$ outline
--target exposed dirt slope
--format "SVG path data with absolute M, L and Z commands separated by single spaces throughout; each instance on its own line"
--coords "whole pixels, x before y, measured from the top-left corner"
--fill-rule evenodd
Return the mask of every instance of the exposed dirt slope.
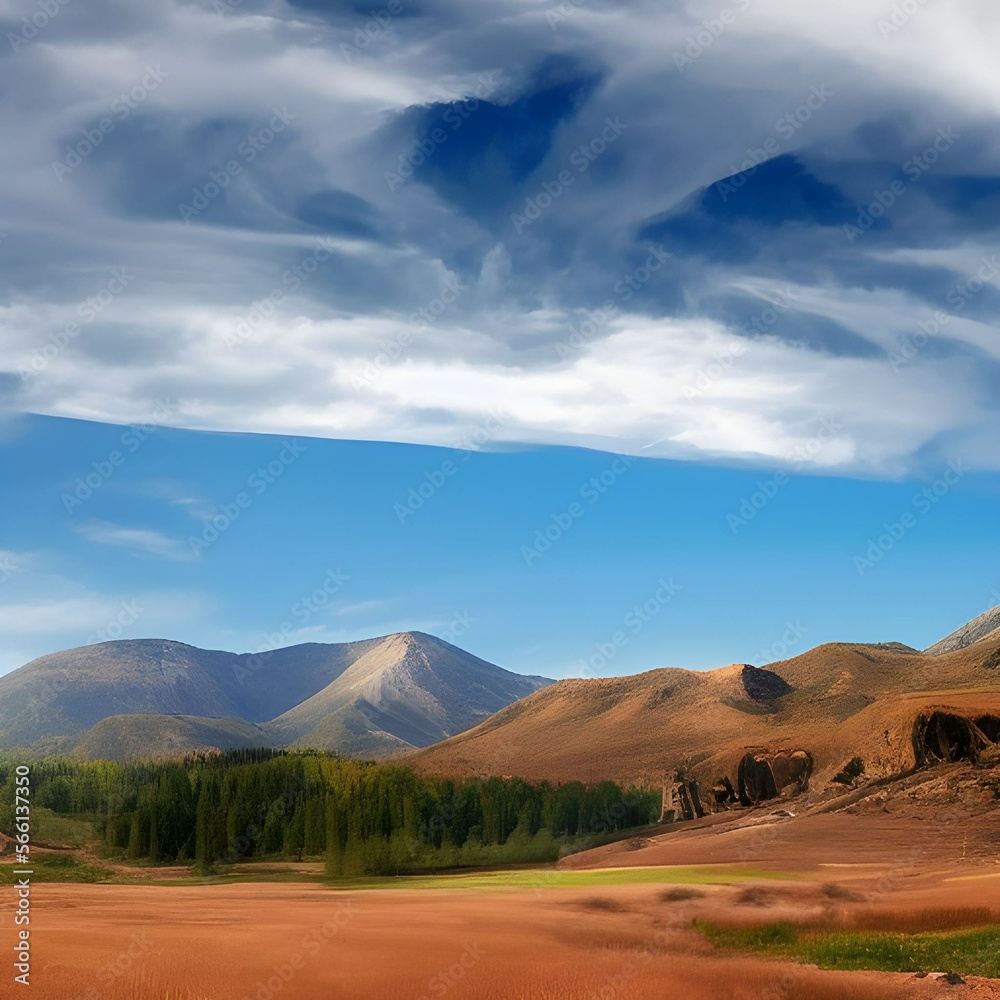
M 954 652 L 934 657 L 894 645 L 828 644 L 762 670 L 740 664 L 706 672 L 664 669 L 629 677 L 561 681 L 506 708 L 476 728 L 406 758 L 421 771 L 460 774 L 508 774 L 549 780 L 636 780 L 658 784 L 684 764 L 704 785 L 725 774 L 735 778 L 739 762 L 749 751 L 803 750 L 812 756 L 814 780 L 825 783 L 852 759 L 860 756 L 868 778 L 898 773 L 917 764 L 913 730 L 918 718 L 938 710 L 972 719 L 1000 715 L 1000 638 L 989 638 Z

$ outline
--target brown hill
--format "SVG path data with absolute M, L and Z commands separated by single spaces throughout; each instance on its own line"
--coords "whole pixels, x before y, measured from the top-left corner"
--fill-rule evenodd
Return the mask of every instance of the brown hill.
M 508 707 L 474 729 L 405 758 L 422 772 L 465 774 L 512 774 L 535 779 L 640 781 L 659 785 L 683 766 L 705 786 L 726 775 L 736 786 L 740 762 L 749 752 L 764 756 L 801 749 L 811 756 L 816 779 L 827 782 L 855 757 L 862 761 L 866 779 L 893 774 L 914 766 L 920 756 L 974 754 L 1000 735 L 1000 637 L 988 638 L 939 657 L 920 653 L 901 645 L 828 644 L 763 669 L 741 664 L 704 672 L 667 668 L 627 677 L 561 681 Z M 915 735 L 920 717 L 930 718 L 937 709 L 944 715 Z M 953 716 L 968 722 L 948 722 Z

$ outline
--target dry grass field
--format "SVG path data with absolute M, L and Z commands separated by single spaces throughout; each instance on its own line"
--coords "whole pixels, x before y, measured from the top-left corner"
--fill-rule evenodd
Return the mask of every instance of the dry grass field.
M 573 857 L 554 870 L 375 880 L 333 887 L 305 882 L 67 884 L 49 883 L 36 886 L 33 936 L 35 996 L 56 1000 L 362 1000 L 385 997 L 406 1000 L 642 1000 L 653 997 L 717 1000 L 865 1000 L 957 996 L 1000 997 L 1000 981 L 968 976 L 955 987 L 939 978 L 948 967 L 895 972 L 823 970 L 762 948 L 759 955 L 712 944 L 706 925 L 730 934 L 784 922 L 810 932 L 960 932 L 1000 923 L 1000 874 L 994 833 L 981 829 L 971 845 L 960 829 L 862 808 L 858 812 L 816 816 L 812 822 L 773 817 L 773 832 L 757 823 L 748 855 L 744 830 L 692 824 Z
M 588 1000 L 592 997 L 760 1000 L 768 996 L 799 1000 L 873 1000 L 884 997 L 944 996 L 951 988 L 929 976 L 921 980 L 905 973 L 823 971 L 789 962 L 717 955 L 690 925 L 694 915 L 717 916 L 739 907 L 760 916 L 766 905 L 740 903 L 748 888 L 711 887 L 695 898 L 671 898 L 668 891 L 647 886 L 481 890 L 415 889 L 332 892 L 314 886 L 248 885 L 194 887 L 65 885 L 49 887 L 41 904 L 36 940 L 35 994 L 51 1000 L 226 1000 L 286 998 L 301 1000 L 450 997 L 489 1000 Z M 809 887 L 797 886 L 794 896 L 781 898 L 782 911 L 813 912 Z M 970 979 L 978 996 L 1000 996 L 1000 986 Z

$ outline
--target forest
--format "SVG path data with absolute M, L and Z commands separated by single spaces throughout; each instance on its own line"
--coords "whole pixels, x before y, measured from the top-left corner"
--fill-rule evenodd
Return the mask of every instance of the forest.
M 424 777 L 403 766 L 353 760 L 322 752 L 265 750 L 196 755 L 183 760 L 127 764 L 48 757 L 31 763 L 31 795 L 34 809 L 90 819 L 103 851 L 139 862 L 193 864 L 196 873 L 209 875 L 222 866 L 255 859 L 323 860 L 329 876 L 385 875 L 473 866 L 552 861 L 599 838 L 655 821 L 660 812 L 661 792 L 629 788 L 605 780 L 590 787 L 578 782 L 555 785 L 512 778 L 464 778 Z M 15 777 L 14 763 L 0 759 L 0 832 L 12 833 Z

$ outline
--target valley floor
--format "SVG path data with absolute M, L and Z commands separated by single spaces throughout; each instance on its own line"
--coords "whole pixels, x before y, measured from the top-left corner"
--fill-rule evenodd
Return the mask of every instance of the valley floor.
M 49 1000 L 433 1000 L 641 1000 L 658 996 L 703 1000 L 873 1000 L 877 998 L 1000 997 L 1000 980 L 969 975 L 953 986 L 941 977 L 954 969 L 1000 977 L 1000 830 L 996 823 L 1000 774 L 947 764 L 891 783 L 844 794 L 835 801 L 808 797 L 643 831 L 640 835 L 566 858 L 555 868 L 359 880 L 326 885 L 319 864 L 247 864 L 210 880 L 193 879 L 186 868 L 113 866 L 114 883 L 81 884 L 58 881 L 61 864 L 77 864 L 76 877 L 108 875 L 86 851 L 41 851 L 32 897 L 32 995 Z M 922 968 L 910 959 L 875 966 L 909 971 L 872 971 L 871 953 L 899 950 L 884 934 L 919 930 L 947 932 L 944 950 L 933 940 L 920 955 L 948 955 L 939 967 Z M 834 971 L 803 963 L 822 951 L 830 933 L 846 933 L 855 958 L 834 965 L 870 971 Z M 46 864 L 56 881 L 40 880 Z M 2 892 L 6 903 L 10 880 L 5 872 Z M 8 952 L 10 924 L 0 941 Z
M 734 827 L 723 815 L 701 828 L 670 828 L 568 859 L 557 870 L 392 879 L 334 888 L 306 882 L 254 882 L 234 884 L 39 884 L 34 888 L 32 930 L 34 995 L 50 1000 L 363 1000 L 374 998 L 477 1000 L 640 1000 L 657 996 L 702 1000 L 873 1000 L 877 998 L 1000 997 L 1000 981 L 969 976 L 953 987 L 938 977 L 946 968 L 914 972 L 824 971 L 783 958 L 717 950 L 692 920 L 760 924 L 782 920 L 892 926 L 937 910 L 947 920 L 974 907 L 993 909 L 993 923 L 1000 921 L 1000 861 L 996 833 L 985 827 L 963 832 L 957 825 L 896 815 L 858 803 L 845 812 L 793 818 L 755 811 L 750 826 Z

